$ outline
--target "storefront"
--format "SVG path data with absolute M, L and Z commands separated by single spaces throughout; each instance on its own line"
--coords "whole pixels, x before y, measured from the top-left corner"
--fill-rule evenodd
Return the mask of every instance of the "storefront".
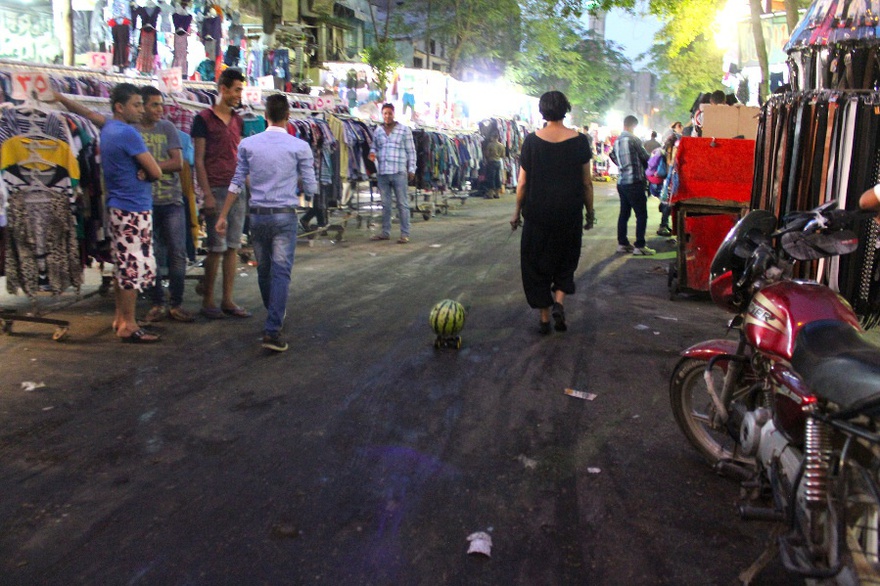
M 64 50 L 61 39 L 64 33 L 60 31 L 61 10 L 57 20 L 54 14 L 52 2 L 44 0 L 1 0 L 0 5 L 0 58 L 45 63 L 64 63 Z

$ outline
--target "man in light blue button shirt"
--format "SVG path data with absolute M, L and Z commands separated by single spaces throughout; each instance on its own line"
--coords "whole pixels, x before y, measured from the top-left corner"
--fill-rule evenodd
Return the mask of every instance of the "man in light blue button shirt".
M 298 202 L 297 188 L 300 181 L 305 194 L 310 197 L 318 192 L 312 150 L 306 142 L 287 133 L 289 105 L 285 96 L 276 94 L 268 97 L 266 104 L 267 130 L 242 140 L 239 146 L 237 166 L 222 210 L 217 220 L 216 229 L 219 234 L 224 234 L 227 228 L 227 216 L 239 194 L 244 188 L 246 178 L 250 178 L 250 233 L 257 265 L 258 282 L 264 305 L 268 312 L 262 343 L 263 348 L 282 353 L 289 347 L 280 334 L 284 319 L 296 245 L 297 225 L 296 207 Z

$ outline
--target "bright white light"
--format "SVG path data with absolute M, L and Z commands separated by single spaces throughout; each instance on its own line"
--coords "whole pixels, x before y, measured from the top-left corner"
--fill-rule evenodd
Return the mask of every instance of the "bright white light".
M 718 48 L 725 52 L 736 49 L 738 45 L 738 24 L 744 19 L 748 18 L 750 14 L 750 10 L 748 2 L 741 0 L 727 0 L 725 6 L 718 12 L 713 26 L 715 42 Z
M 623 121 L 624 117 L 623 112 L 616 110 L 609 110 L 606 115 L 606 120 L 605 125 L 613 132 L 619 132 L 623 130 Z

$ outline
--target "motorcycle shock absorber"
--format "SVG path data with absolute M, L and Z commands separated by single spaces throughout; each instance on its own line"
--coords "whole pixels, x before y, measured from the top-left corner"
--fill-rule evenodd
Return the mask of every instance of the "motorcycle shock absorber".
M 813 510 L 826 507 L 828 502 L 832 451 L 831 428 L 826 424 L 812 417 L 808 417 L 806 422 L 803 484 L 806 507 Z

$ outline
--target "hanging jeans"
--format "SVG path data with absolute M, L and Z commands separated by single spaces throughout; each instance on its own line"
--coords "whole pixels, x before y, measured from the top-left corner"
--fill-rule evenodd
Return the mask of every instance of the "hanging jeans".
M 167 266 L 169 283 L 169 303 L 171 307 L 179 307 L 183 301 L 185 276 L 187 263 L 186 240 L 186 217 L 184 205 L 168 204 L 170 205 L 153 205 L 153 226 L 154 248 L 157 266 Z M 159 278 L 151 292 L 154 305 L 165 306 L 165 294 Z
M 295 254 L 297 230 L 297 217 L 295 213 L 260 214 L 252 213 L 249 217 L 252 243 L 257 264 L 258 283 L 263 303 L 268 313 L 264 329 L 267 334 L 278 334 L 283 324 Z
M 113 49 L 113 65 L 120 68 L 125 68 L 128 66 L 129 52 L 129 43 L 130 25 L 115 25 L 112 27 Z
M 396 206 L 399 213 L 401 237 L 408 237 L 410 232 L 410 213 L 407 189 L 407 172 L 402 172 L 394 174 L 377 174 L 377 180 L 383 203 L 383 213 L 382 234 L 389 237 L 391 233 L 391 226 L 392 206 Z

